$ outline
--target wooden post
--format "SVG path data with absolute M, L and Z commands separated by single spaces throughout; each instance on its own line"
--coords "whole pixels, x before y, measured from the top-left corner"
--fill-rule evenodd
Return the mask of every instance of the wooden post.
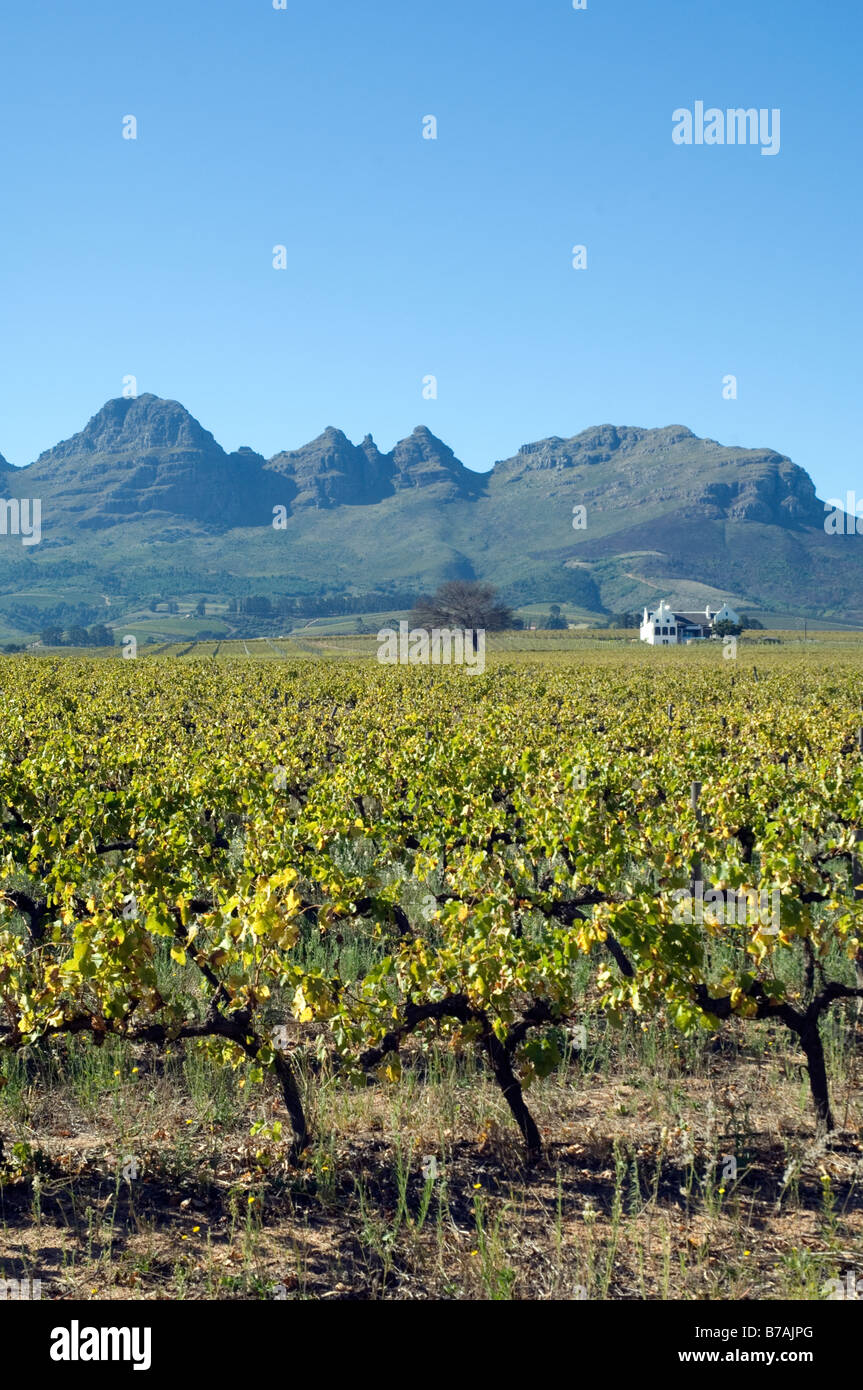
M 695 901 L 700 901 L 703 906 L 705 886 L 703 882 L 703 867 L 699 856 L 695 856 L 691 865 L 690 893 Z M 702 786 L 701 782 L 692 781 L 690 791 L 690 798 L 691 806 L 695 813 L 697 825 L 700 829 L 702 818 L 698 805 Z M 705 962 L 708 974 L 712 966 L 711 939 L 709 933 L 704 936 Z M 698 889 L 699 883 L 701 887 L 700 895 Z
M 667 707 L 668 718 L 670 722 L 673 717 L 673 705 L 670 701 Z
M 690 796 L 691 806 L 696 816 L 697 825 L 700 825 L 701 821 L 698 805 L 702 784 L 696 780 L 691 783 Z M 701 878 L 702 868 L 700 859 L 696 857 L 691 866 L 691 890 L 694 895 L 696 891 L 695 885 Z
M 855 901 L 859 901 L 859 896 L 863 891 L 863 869 L 859 855 L 855 853 L 852 857 L 853 896 Z M 863 947 L 858 947 L 855 958 L 855 967 L 856 987 L 863 989 Z M 858 846 L 863 843 L 863 829 L 858 829 L 855 834 L 855 842 Z M 863 1013 L 863 997 L 857 1001 L 857 1015 L 858 1021 Z M 859 729 L 858 734 L 858 740 L 863 740 L 863 729 Z

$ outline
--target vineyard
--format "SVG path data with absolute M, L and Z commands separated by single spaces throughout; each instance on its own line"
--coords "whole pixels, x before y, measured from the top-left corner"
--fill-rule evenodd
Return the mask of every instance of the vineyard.
M 611 1297 L 740 1297 L 740 1287 L 809 1298 L 861 1247 L 863 978 L 863 660 L 856 650 L 764 651 L 723 662 L 721 652 L 498 651 L 483 676 L 347 659 L 226 659 L 211 642 L 203 660 L 8 659 L 0 665 L 0 1277 L 40 1276 L 46 1242 L 66 1250 L 58 1285 L 118 1296 L 362 1296 Z M 519 1251 L 529 1229 L 538 1252 L 531 1267 Z

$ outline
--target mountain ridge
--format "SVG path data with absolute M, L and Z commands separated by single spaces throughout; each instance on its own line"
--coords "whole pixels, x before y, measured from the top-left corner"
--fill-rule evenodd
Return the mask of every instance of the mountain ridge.
M 296 594 L 419 591 L 451 577 L 488 579 L 513 602 L 564 601 L 598 615 L 639 605 L 664 587 L 683 583 L 741 595 L 749 605 L 863 621 L 863 536 L 830 537 L 824 531 L 825 509 L 807 472 L 776 450 L 722 445 L 678 423 L 656 428 L 605 424 L 529 442 L 485 472 L 471 470 L 424 424 L 384 453 L 368 433 L 358 445 L 332 424 L 307 444 L 266 457 L 246 444 L 229 454 L 181 403 L 148 394 L 109 401 L 77 432 L 20 469 L 0 462 L 5 492 L 42 499 L 42 543 L 23 554 L 0 535 L 0 601 L 27 575 L 29 588 L 55 583 L 55 593 L 85 589 L 94 575 L 104 592 L 139 593 L 154 588 L 225 595 L 252 591 Z M 573 530 L 573 507 L 585 508 L 585 526 Z M 285 521 L 274 530 L 277 510 Z

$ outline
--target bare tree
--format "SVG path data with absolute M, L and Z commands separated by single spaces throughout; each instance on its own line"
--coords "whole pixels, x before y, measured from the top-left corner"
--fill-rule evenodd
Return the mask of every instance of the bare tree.
M 512 610 L 501 602 L 492 585 L 475 581 L 455 580 L 443 583 L 433 595 L 421 595 L 416 601 L 410 617 L 411 626 L 417 628 L 451 628 L 472 630 L 474 650 L 477 644 L 477 630 L 494 631 L 513 626 L 514 616 Z

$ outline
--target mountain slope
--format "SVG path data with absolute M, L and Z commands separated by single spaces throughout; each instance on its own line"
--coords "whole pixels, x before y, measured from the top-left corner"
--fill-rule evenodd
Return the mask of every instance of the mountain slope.
M 597 614 L 638 606 L 659 596 L 725 594 L 748 606 L 863 622 L 863 537 L 826 535 L 824 509 L 806 472 L 773 450 L 728 448 L 678 425 L 655 429 L 600 425 L 567 439 L 555 436 L 529 444 L 482 475 L 465 468 L 449 447 L 422 425 L 384 454 L 369 435 L 358 446 L 332 426 L 307 445 L 264 458 L 248 446 L 229 454 L 179 403 L 147 395 L 108 402 L 83 429 L 22 470 L 0 463 L 6 494 L 42 499 L 42 544 L 22 550 L 15 537 L 0 537 L 0 587 L 10 602 L 21 589 L 64 595 L 94 590 L 132 600 L 147 593 L 233 595 L 255 592 L 273 595 L 342 594 L 387 589 L 415 592 L 452 577 L 489 579 L 517 602 L 567 600 Z M 585 507 L 586 526 L 573 530 L 575 506 Z M 285 508 L 285 525 L 273 528 L 274 508 Z
M 294 511 L 302 507 L 329 508 L 340 505 L 366 505 L 379 502 L 399 491 L 442 484 L 450 497 L 471 497 L 482 488 L 482 475 L 471 473 L 455 457 L 452 451 L 425 427 L 417 427 L 408 439 L 400 441 L 389 454 L 382 455 L 369 434 L 358 447 L 352 444 L 342 431 L 329 427 L 322 435 L 299 450 L 280 452 L 266 464 L 266 470 L 284 477 L 292 487 L 290 494 Z
M 226 526 L 251 523 L 266 506 L 272 491 L 263 472 L 263 459 L 248 449 L 229 456 L 179 403 L 144 394 L 138 398 L 110 400 L 81 432 L 44 453 L 20 475 L 21 494 L 41 497 L 48 531 L 101 529 L 144 516 L 183 518 L 204 525 Z
M 518 515 L 520 544 L 516 556 L 501 546 L 490 558 L 493 575 L 506 571 L 528 583 L 532 572 L 530 559 L 576 566 L 595 580 L 605 608 L 638 606 L 650 596 L 645 590 L 688 579 L 734 593 L 752 605 L 814 611 L 813 598 L 825 614 L 849 605 L 862 615 L 863 546 L 854 545 L 855 538 L 832 537 L 824 534 L 824 508 L 804 470 L 771 449 L 742 450 L 699 438 L 681 425 L 654 430 L 600 426 L 567 440 L 552 438 L 525 446 L 513 458 L 495 464 L 488 490 L 489 517 L 484 530 L 498 535 L 508 516 Z M 584 530 L 572 531 L 572 505 L 583 505 L 587 510 Z M 852 542 L 838 565 L 838 547 L 845 539 Z

